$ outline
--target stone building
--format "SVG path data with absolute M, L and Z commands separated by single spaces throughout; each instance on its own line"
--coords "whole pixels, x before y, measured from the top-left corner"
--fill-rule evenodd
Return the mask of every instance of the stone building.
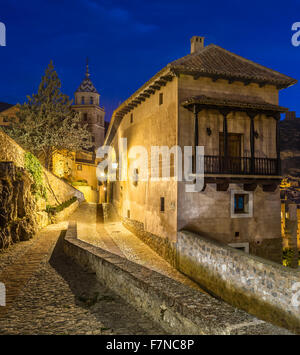
M 3 126 L 1 127 L 9 126 L 10 124 L 9 119 L 14 118 L 18 109 L 17 108 L 15 105 L 13 105 L 1 102 L 0 105 L 0 127 Z
M 145 181 L 139 180 L 139 167 L 133 158 L 120 165 L 127 164 L 129 175 L 133 172 L 137 177 L 137 181 L 116 181 L 107 183 L 106 200 L 112 203 L 128 227 L 134 230 L 150 245 L 170 262 L 174 262 L 179 231 L 185 229 L 253 254 L 280 261 L 282 246 L 280 212 L 280 171 L 279 126 L 280 113 L 288 111 L 278 104 L 278 94 L 280 90 L 296 83 L 294 79 L 239 56 L 213 44 L 204 47 L 204 37 L 194 36 L 191 40 L 191 53 L 170 63 L 155 75 L 114 111 L 104 144 L 114 146 L 117 162 L 120 155 L 118 139 L 127 137 L 127 150 L 134 146 L 143 146 L 147 149 L 150 163 L 151 146 L 178 146 L 183 150 L 184 146 L 204 146 L 204 189 L 200 192 L 186 192 L 187 181 L 176 181 L 176 176 L 172 176 L 170 181 Z M 160 155 L 160 168 L 168 164 L 168 157 Z M 179 157 L 176 153 L 170 163 L 178 162 Z M 153 172 L 149 169 L 150 178 Z

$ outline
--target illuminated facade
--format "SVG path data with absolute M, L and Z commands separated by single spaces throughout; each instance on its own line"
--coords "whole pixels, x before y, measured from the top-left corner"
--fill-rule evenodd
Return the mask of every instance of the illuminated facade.
M 203 37 L 194 36 L 191 40 L 191 53 L 167 65 L 123 103 L 114 113 L 104 143 L 115 148 L 117 161 L 119 157 L 118 139 L 127 137 L 128 152 L 132 146 L 140 145 L 146 148 L 150 156 L 151 146 L 179 146 L 183 152 L 184 146 L 204 146 L 205 151 L 204 164 L 204 189 L 200 192 L 186 192 L 186 185 L 192 183 L 184 181 L 177 181 L 174 175 L 167 181 L 119 181 L 108 183 L 106 194 L 107 201 L 112 202 L 120 216 L 129 224 L 143 230 L 144 235 L 148 235 L 149 244 L 157 245 L 156 249 L 163 248 L 176 249 L 177 233 L 183 229 L 193 231 L 205 237 L 211 238 L 253 254 L 280 261 L 282 247 L 280 213 L 280 197 L 279 186 L 281 178 L 279 140 L 279 125 L 280 113 L 288 110 L 278 105 L 278 94 L 280 89 L 293 85 L 296 81 L 291 78 L 236 55 L 218 46 L 212 44 L 205 47 Z M 134 159 L 128 159 L 128 175 L 139 174 L 139 167 Z M 161 156 L 160 163 L 162 167 L 169 164 L 167 157 Z M 175 154 L 171 163 L 171 167 L 179 157 Z M 152 166 L 149 170 L 150 178 L 152 173 Z

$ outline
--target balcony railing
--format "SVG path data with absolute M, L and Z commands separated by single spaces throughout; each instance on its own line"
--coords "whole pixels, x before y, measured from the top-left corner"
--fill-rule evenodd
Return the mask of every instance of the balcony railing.
M 204 172 L 207 174 L 229 174 L 252 175 L 279 175 L 279 165 L 277 159 L 265 158 L 254 158 L 252 159 L 248 157 L 234 157 L 214 156 L 208 156 L 208 155 L 204 157 Z

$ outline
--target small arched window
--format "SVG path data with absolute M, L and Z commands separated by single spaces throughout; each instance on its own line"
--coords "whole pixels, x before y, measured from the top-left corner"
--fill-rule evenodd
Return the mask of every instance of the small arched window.
M 93 97 L 90 97 L 90 104 L 93 104 L 94 102 Z
M 84 97 L 82 95 L 81 100 L 81 104 L 84 104 Z

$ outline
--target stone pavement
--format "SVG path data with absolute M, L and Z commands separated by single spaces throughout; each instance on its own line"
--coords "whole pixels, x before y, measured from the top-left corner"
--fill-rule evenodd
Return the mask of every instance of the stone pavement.
M 9 249 L 0 253 L 0 281 L 5 283 L 7 290 L 7 307 L 0 307 L 0 334 L 164 334 L 164 331 L 141 312 L 135 309 L 118 296 L 99 283 L 94 274 L 84 271 L 64 255 L 62 248 L 62 239 L 67 227 L 67 222 L 56 225 L 48 226 L 32 240 L 14 245 Z
M 123 226 L 121 222 L 103 223 L 97 212 L 97 205 L 93 204 L 83 203 L 72 216 L 71 219 L 77 221 L 77 238 L 118 255 L 136 263 L 143 265 L 183 284 L 203 292 L 199 286 L 174 268 L 166 261 L 145 244 L 137 237 Z

